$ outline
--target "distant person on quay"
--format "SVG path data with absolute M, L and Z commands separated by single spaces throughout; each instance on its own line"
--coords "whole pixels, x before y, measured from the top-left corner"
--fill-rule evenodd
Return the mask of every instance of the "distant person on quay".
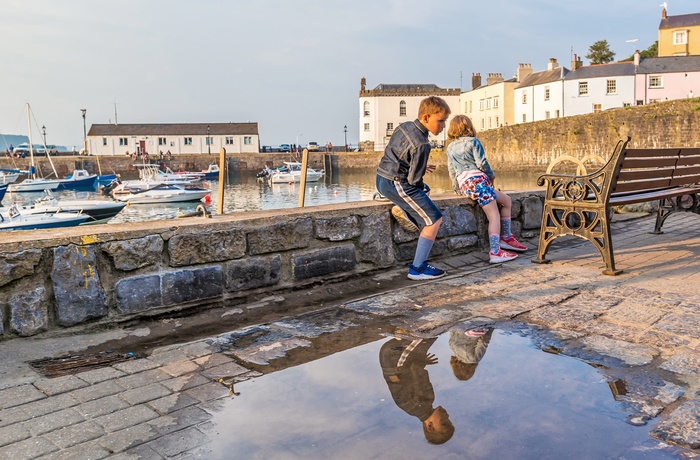
M 417 119 L 400 124 L 394 131 L 379 163 L 376 179 L 376 185 L 378 192 L 395 204 L 391 211 L 400 226 L 405 230 L 411 232 L 419 232 L 419 225 L 423 227 L 420 233 L 413 262 L 409 266 L 408 278 L 414 280 L 436 279 L 445 275 L 445 271 L 427 263 L 428 258 L 442 221 L 443 214 L 428 195 L 429 188 L 423 182 L 424 174 L 435 170 L 435 165 L 428 164 L 431 147 L 428 138 L 429 133 L 436 135 L 442 132 L 451 111 L 447 103 L 439 97 L 431 96 L 421 101 Z
M 476 134 L 472 121 L 466 115 L 458 115 L 452 119 L 448 131 L 448 138 L 452 140 L 447 148 L 448 171 L 452 180 L 457 182 L 456 191 L 478 203 L 482 208 L 488 219 L 489 244 L 490 248 L 489 257 L 491 263 L 498 263 L 508 261 L 516 258 L 517 254 L 505 250 L 520 252 L 527 251 L 527 247 L 518 242 L 511 231 L 511 198 L 502 191 L 496 191 L 494 187 L 495 175 L 486 158 L 484 149 Z

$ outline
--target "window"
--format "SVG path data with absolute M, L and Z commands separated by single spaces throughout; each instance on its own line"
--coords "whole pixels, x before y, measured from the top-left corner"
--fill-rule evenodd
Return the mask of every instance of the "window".
M 522 117 L 522 122 L 525 123 L 526 121 L 526 114 L 523 114 Z
M 119 145 L 122 146 L 127 146 L 128 144 L 128 138 L 124 137 L 120 137 L 119 140 Z
M 473 112 L 472 111 L 472 102 L 474 101 L 469 101 L 469 113 Z
M 641 106 L 644 105 L 644 101 L 642 100 L 636 100 L 636 104 L 637 106 Z
M 393 130 L 394 126 L 394 124 L 392 123 L 387 123 L 387 130 Z
M 468 104 L 469 103 L 465 102 L 464 107 L 464 112 L 467 113 L 468 113 Z
M 525 92 L 523 92 L 522 97 L 522 103 L 525 104 L 527 103 L 527 93 Z
M 492 105 L 492 98 L 487 98 L 486 101 L 486 109 L 491 109 Z
M 680 31 L 675 31 L 673 36 L 674 38 L 674 42 L 673 40 L 674 45 L 683 45 L 687 44 L 688 40 L 687 39 L 688 35 L 686 30 L 678 30 Z
M 369 116 L 370 114 L 370 106 L 369 102 L 365 101 L 363 106 L 364 116 Z
M 497 127 L 501 126 L 499 124 L 499 117 L 495 117 L 495 121 L 496 127 Z
M 158 145 L 160 146 L 167 145 L 167 141 L 165 137 L 159 137 L 158 140 Z
M 208 145 L 213 145 L 213 138 L 208 136 L 205 139 L 205 144 Z
M 490 116 L 488 119 L 488 125 L 489 129 L 492 128 L 492 119 Z
M 649 79 L 649 88 L 662 88 L 663 86 L 662 80 L 662 76 L 650 76 Z
M 550 99 L 550 90 L 549 86 L 546 86 L 544 90 L 544 99 L 545 101 L 549 101 Z
M 631 107 L 631 103 L 628 102 L 624 102 L 623 105 L 623 107 L 628 108 L 626 107 Z
M 370 130 L 370 124 L 368 123 L 364 123 L 364 130 L 365 132 L 369 132 Z
M 483 99 L 482 98 L 479 102 L 479 110 L 482 111 L 484 110 L 485 106 L 485 100 Z
M 103 137 L 102 141 L 102 145 L 105 146 L 107 146 L 107 138 Z
M 399 115 L 402 116 L 406 116 L 407 114 L 406 106 L 406 102 L 402 100 L 399 105 Z
M 250 136 L 244 136 L 244 145 L 251 145 L 252 143 L 252 137 Z
M 588 95 L 588 85 L 587 81 L 582 81 L 580 82 L 579 83 L 579 96 L 583 96 Z
M 192 137 L 185 137 L 184 140 L 184 145 L 192 145 Z
M 602 105 L 600 104 L 593 104 L 593 109 L 594 113 L 601 112 L 602 108 Z
M 485 119 L 482 118 L 481 121 L 481 129 L 484 129 L 485 127 Z
M 493 100 L 493 108 L 498 108 L 499 106 L 499 99 L 498 97 L 494 97 Z
M 557 109 L 555 112 L 555 117 L 558 118 L 560 117 L 560 110 Z
M 545 111 L 545 119 L 550 119 L 550 111 Z
M 225 144 L 228 145 L 233 145 L 233 136 L 226 136 L 225 139 Z
M 616 80 L 607 80 L 607 94 L 616 94 Z

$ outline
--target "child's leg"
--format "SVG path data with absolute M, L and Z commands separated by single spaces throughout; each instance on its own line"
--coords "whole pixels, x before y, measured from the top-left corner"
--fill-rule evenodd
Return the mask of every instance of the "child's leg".
M 509 239 L 511 235 L 511 213 L 512 201 L 510 197 L 506 194 L 498 190 L 496 200 L 498 205 L 500 205 L 500 236 L 504 239 Z
M 494 200 L 482 206 L 482 208 L 487 217 L 488 221 L 489 244 L 491 252 L 495 254 L 499 252 L 500 248 L 500 217 L 497 200 Z

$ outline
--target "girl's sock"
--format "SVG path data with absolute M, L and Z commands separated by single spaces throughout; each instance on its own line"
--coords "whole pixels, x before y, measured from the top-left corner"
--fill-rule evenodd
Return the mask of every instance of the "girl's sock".
M 502 238 L 507 240 L 511 235 L 511 217 L 505 218 L 502 217 L 500 220 L 500 233 Z
M 490 234 L 489 237 L 490 249 L 491 253 L 496 254 L 499 252 L 500 248 L 500 239 L 499 235 L 494 233 L 495 234 Z
M 420 237 L 418 241 L 414 258 L 413 265 L 416 267 L 420 267 L 428 258 L 430 252 L 432 248 L 434 242 L 431 240 L 426 238 Z

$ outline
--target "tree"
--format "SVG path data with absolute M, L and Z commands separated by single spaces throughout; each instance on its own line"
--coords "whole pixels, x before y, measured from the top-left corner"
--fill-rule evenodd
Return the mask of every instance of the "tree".
M 589 54 L 585 57 L 590 60 L 590 64 L 604 64 L 613 61 L 615 53 L 610 50 L 607 40 L 599 40 L 589 47 Z
M 651 45 L 647 49 L 640 52 L 640 56 L 642 59 L 658 57 L 658 41 L 656 41 Z M 634 59 L 634 55 L 633 55 L 619 62 L 631 61 Z

